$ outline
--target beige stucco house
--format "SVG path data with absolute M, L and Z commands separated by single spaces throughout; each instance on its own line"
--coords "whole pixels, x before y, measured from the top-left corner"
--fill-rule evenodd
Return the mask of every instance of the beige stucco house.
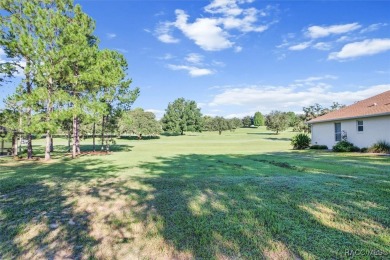
M 311 126 L 312 144 L 325 145 L 330 149 L 339 141 L 344 137 L 346 137 L 348 141 L 361 148 L 370 146 L 380 140 L 384 140 L 390 143 L 390 90 L 367 99 L 357 102 L 354 104 L 313 119 L 308 122 Z

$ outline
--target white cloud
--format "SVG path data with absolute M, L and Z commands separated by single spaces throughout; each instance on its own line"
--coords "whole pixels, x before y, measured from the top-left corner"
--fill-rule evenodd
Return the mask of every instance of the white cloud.
M 388 25 L 385 23 L 375 23 L 377 24 L 372 24 L 365 28 L 360 31 L 360 33 L 367 33 L 379 30 L 382 26 L 383 27 Z
M 234 52 L 239 53 L 244 49 L 240 46 L 237 46 L 234 48 Z
M 208 51 L 218 51 L 234 47 L 235 43 L 233 39 L 239 38 L 237 33 L 262 32 L 268 29 L 270 25 L 276 22 L 275 20 L 271 21 L 268 17 L 276 8 L 269 6 L 262 10 L 254 8 L 241 8 L 240 5 L 253 2 L 253 0 L 214 0 L 204 8 L 204 14 L 193 21 L 189 21 L 189 15 L 183 10 L 175 10 L 176 18 L 176 22 L 168 22 L 160 23 L 155 32 L 156 37 L 161 41 L 167 43 L 177 43 L 179 39 L 173 38 L 172 33 L 174 28 L 180 30 L 187 38 L 191 40 L 202 49 Z
M 249 111 L 260 111 L 264 113 L 268 113 L 272 110 L 293 111 L 301 111 L 302 107 L 311 105 L 318 103 L 327 106 L 332 104 L 332 102 L 337 102 L 348 105 L 354 102 L 365 99 L 369 97 L 380 93 L 386 91 L 390 88 L 390 84 L 386 84 L 382 85 L 379 85 L 367 87 L 354 91 L 336 91 L 328 86 L 320 87 L 322 86 L 307 88 L 309 89 L 300 89 L 289 86 L 252 86 L 224 89 L 222 93 L 216 95 L 208 105 L 210 107 L 217 108 L 227 106 L 241 106 L 240 110 Z
M 193 66 L 181 65 L 177 65 L 169 64 L 168 67 L 169 69 L 177 71 L 178 70 L 184 70 L 188 72 L 191 77 L 197 77 L 209 75 L 214 74 L 214 71 L 204 68 L 200 68 Z
M 117 37 L 118 36 L 114 33 L 106 33 L 106 37 L 109 39 L 112 39 Z
M 128 53 L 128 50 L 120 48 L 115 48 L 113 49 L 123 53 Z
M 298 51 L 306 49 L 309 47 L 310 47 L 311 43 L 312 42 L 305 42 L 295 45 L 289 47 L 288 49 L 294 51 Z
M 195 53 L 191 53 L 187 55 L 185 59 L 187 61 L 194 64 L 199 64 L 203 61 L 204 57 L 202 55 Z
M 333 34 L 342 34 L 350 32 L 358 29 L 362 26 L 357 23 L 351 23 L 349 24 L 336 25 L 328 26 L 311 26 L 307 29 L 306 34 L 308 37 L 313 38 L 319 38 L 326 37 Z
M 167 53 L 163 56 L 158 58 L 158 59 L 163 60 L 170 60 L 174 58 L 174 56 L 172 54 L 168 53 Z
M 328 42 L 319 42 L 317 43 L 312 46 L 314 49 L 326 51 L 330 50 L 332 48 L 332 44 Z
M 224 62 L 213 60 L 212 63 L 213 66 L 221 67 L 225 67 L 226 65 Z
M 309 83 L 317 81 L 327 80 L 329 80 L 327 79 L 334 80 L 338 78 L 339 77 L 332 75 L 326 75 L 324 76 L 314 76 L 303 79 L 294 80 L 296 81 L 294 82 Z
M 164 43 L 178 43 L 179 41 L 180 40 L 175 38 L 171 35 L 172 31 L 172 27 L 174 26 L 174 23 L 166 22 L 161 22 L 157 27 L 155 31 L 155 34 L 160 41 Z
M 5 55 L 5 53 L 3 49 L 1 47 L 0 50 L 0 57 L 4 55 Z
M 373 55 L 390 50 L 390 38 L 386 38 L 384 39 L 370 39 L 358 42 L 351 43 L 347 44 L 338 52 L 334 52 L 329 55 L 328 59 L 333 60 L 342 60 L 354 58 L 362 56 L 366 56 Z
M 223 30 L 219 26 L 218 20 L 213 18 L 200 18 L 196 19 L 194 23 L 188 23 L 188 15 L 182 10 L 176 10 L 177 19 L 174 25 L 184 33 L 188 38 L 192 40 L 200 47 L 205 50 L 210 51 L 217 51 L 232 47 L 234 43 L 230 41 L 228 33 Z
M 239 113 L 234 113 L 226 115 L 225 118 L 229 119 L 234 118 L 243 118 L 247 116 L 252 116 L 259 110 L 251 110 L 251 111 Z
M 215 0 L 205 7 L 205 11 L 214 14 L 221 14 L 229 16 L 236 16 L 240 15 L 243 11 L 237 4 L 237 1 L 233 0 Z M 251 2 L 249 1 L 240 1 L 243 2 Z

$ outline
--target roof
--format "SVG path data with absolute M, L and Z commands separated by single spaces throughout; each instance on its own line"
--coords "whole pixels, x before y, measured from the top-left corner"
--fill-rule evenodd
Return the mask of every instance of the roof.
M 359 118 L 370 117 L 384 115 L 390 115 L 390 90 L 377 95 L 361 101 L 359 101 L 351 105 L 329 113 L 311 120 L 307 123 L 315 123 L 331 121 L 350 119 Z

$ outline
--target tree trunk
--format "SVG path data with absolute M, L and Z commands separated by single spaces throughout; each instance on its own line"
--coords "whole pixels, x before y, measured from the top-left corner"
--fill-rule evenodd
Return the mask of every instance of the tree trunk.
M 72 151 L 71 150 L 71 129 L 68 129 L 68 152 Z
M 29 133 L 27 133 L 27 159 L 32 159 L 33 155 L 32 140 L 32 135 L 29 131 Z M 27 96 L 31 95 L 32 87 L 32 85 L 29 72 L 26 75 L 26 88 Z M 32 111 L 31 107 L 28 107 L 27 112 L 27 127 L 29 130 L 30 132 L 31 123 Z M 27 63 L 29 62 L 28 60 Z
M 77 152 L 76 141 L 77 143 L 77 127 L 76 116 L 73 116 L 73 123 L 72 121 L 73 129 L 73 141 L 72 154 L 72 158 L 76 158 Z
M 222 131 L 219 130 L 219 135 L 221 135 Z
M 93 126 L 93 151 L 94 153 L 96 149 L 95 148 L 95 141 L 96 129 L 96 125 L 94 121 Z
M 77 116 L 76 119 L 76 132 L 77 130 L 76 137 L 76 152 L 78 155 L 81 154 L 80 145 L 80 134 L 79 130 L 80 126 L 79 121 Z
M 23 152 L 21 151 L 22 143 L 22 117 L 20 114 L 19 119 L 19 134 L 18 132 L 19 136 L 18 134 L 19 138 L 19 145 L 18 143 L 19 149 L 19 153 Z
M 50 130 L 47 130 L 46 135 L 46 140 L 45 157 L 45 161 L 47 161 L 51 159 L 50 148 L 51 150 L 51 137 Z
M 48 92 L 47 108 L 46 115 L 46 123 L 47 121 L 50 125 L 51 118 L 51 114 L 53 111 L 53 105 L 51 101 L 53 88 L 53 79 L 49 77 Z M 51 143 L 52 137 L 50 131 L 51 130 L 47 130 L 46 135 L 46 140 L 45 157 L 45 161 L 47 161 L 51 159 L 51 151 L 52 141 Z
M 53 137 L 51 136 L 50 148 L 50 152 L 53 152 L 54 150 L 54 146 Z
M 13 156 L 17 156 L 18 154 L 18 149 L 17 138 L 17 134 L 15 131 L 12 137 L 12 154 Z
M 102 121 L 102 125 L 101 140 L 101 146 L 102 144 L 101 150 L 105 149 L 104 148 L 104 129 L 105 117 L 103 114 Z
M 28 159 L 32 159 L 33 154 L 32 143 L 32 135 L 33 134 L 29 133 L 27 135 L 27 157 Z

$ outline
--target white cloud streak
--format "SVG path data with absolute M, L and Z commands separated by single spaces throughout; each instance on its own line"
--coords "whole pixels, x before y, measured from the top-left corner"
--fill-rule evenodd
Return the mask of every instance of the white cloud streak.
M 363 41 L 345 44 L 339 52 L 335 52 L 331 53 L 328 57 L 329 60 L 343 60 L 365 56 L 369 56 L 388 51 L 390 50 L 390 38 L 383 39 L 368 39 Z
M 113 39 L 117 37 L 118 36 L 114 33 L 106 33 L 106 37 L 109 39 Z
M 304 50 L 310 47 L 311 43 L 312 42 L 302 42 L 304 43 L 300 43 L 289 47 L 288 49 L 294 51 L 299 51 Z
M 186 61 L 194 64 L 201 64 L 204 58 L 202 55 L 195 53 L 191 53 L 189 54 L 185 57 L 185 59 Z
M 325 105 L 329 105 L 335 101 L 344 104 L 352 104 L 352 103 L 386 91 L 390 88 L 390 84 L 385 84 L 368 87 L 354 91 L 334 91 L 329 86 L 321 87 L 313 87 L 306 89 L 298 90 L 297 88 L 289 86 L 285 87 L 281 86 L 252 86 L 237 88 L 226 89 L 221 93 L 216 95 L 208 105 L 209 106 L 214 108 L 222 106 L 241 106 L 240 110 L 253 111 L 259 110 L 262 112 L 267 113 L 272 110 L 293 111 L 300 111 L 302 107 L 317 103 Z
M 171 35 L 174 24 L 175 23 L 167 22 L 163 22 L 159 24 L 155 31 L 155 34 L 158 39 L 159 40 L 164 43 L 177 43 L 181 40 L 175 38 Z
M 214 74 L 214 71 L 204 68 L 200 68 L 195 66 L 179 65 L 170 64 L 169 63 L 168 68 L 175 71 L 182 70 L 184 70 L 188 72 L 191 77 L 197 77 L 209 75 Z
M 346 24 L 327 26 L 311 26 L 307 29 L 306 34 L 309 37 L 314 39 L 319 38 L 325 37 L 336 34 L 342 34 L 354 31 L 362 27 L 361 26 L 361 25 L 357 23 L 348 23 L 350 24 Z
M 372 24 L 367 27 L 362 29 L 360 32 L 361 33 L 367 33 L 379 30 L 382 26 L 383 27 L 388 25 L 385 23 L 375 23 L 377 24 Z

